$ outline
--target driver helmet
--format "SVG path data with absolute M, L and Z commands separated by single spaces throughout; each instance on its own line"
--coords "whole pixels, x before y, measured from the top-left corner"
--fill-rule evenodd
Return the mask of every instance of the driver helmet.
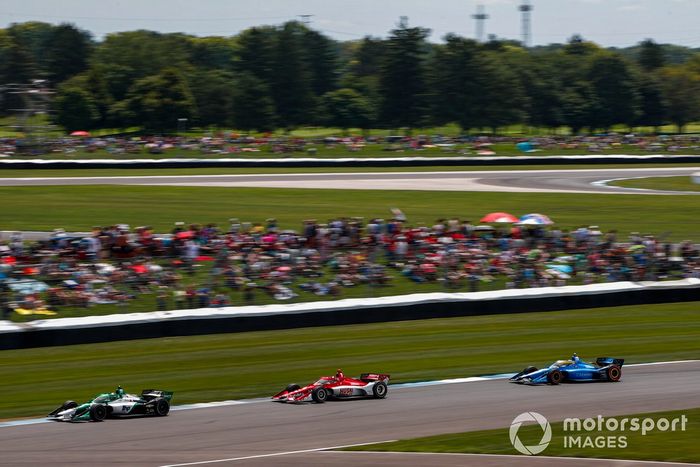
M 123 397 L 125 394 L 125 392 L 121 386 L 118 386 L 115 392 L 116 395 L 120 397 Z

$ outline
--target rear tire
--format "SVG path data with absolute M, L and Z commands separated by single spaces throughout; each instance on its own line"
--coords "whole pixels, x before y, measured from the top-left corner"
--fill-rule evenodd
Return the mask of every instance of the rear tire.
M 102 421 L 106 418 L 107 414 L 107 410 L 106 405 L 96 404 L 91 406 L 89 410 L 90 418 L 93 421 Z
M 609 367 L 606 371 L 607 377 L 608 377 L 608 381 L 613 382 L 617 382 L 620 380 L 621 376 L 621 371 L 620 367 L 614 365 L 614 366 Z
M 372 388 L 373 397 L 377 399 L 383 399 L 387 396 L 388 390 L 386 383 L 382 382 L 377 382 Z
M 296 391 L 300 389 L 300 386 L 296 384 L 291 384 L 287 386 L 285 390 L 287 392 L 292 392 Z
M 70 400 L 69 400 L 63 403 L 61 407 L 61 410 L 65 410 L 75 408 L 79 405 L 74 401 Z
M 324 403 L 328 398 L 328 393 L 326 389 L 322 387 L 321 387 L 314 389 L 312 392 L 312 399 L 317 403 Z
M 557 385 L 561 382 L 563 378 L 562 373 L 558 370 L 554 370 L 550 371 L 547 376 L 547 380 L 549 384 L 553 385 Z
M 160 398 L 155 401 L 154 408 L 154 412 L 156 416 L 167 416 L 169 412 L 170 408 L 170 406 L 169 402 L 165 399 Z

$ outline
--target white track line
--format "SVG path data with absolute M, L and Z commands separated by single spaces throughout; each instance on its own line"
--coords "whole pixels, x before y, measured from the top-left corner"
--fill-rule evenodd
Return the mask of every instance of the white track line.
M 390 389 L 397 390 L 441 385 L 458 384 L 505 379 L 513 375 L 513 373 L 458 378 L 419 382 L 392 384 Z M 230 400 L 188 404 L 170 407 L 172 411 L 203 409 L 219 407 L 265 403 L 270 402 L 270 398 L 252 398 L 254 399 Z M 0 422 L 0 428 L 47 423 L 55 422 L 44 418 L 37 419 L 26 419 L 4 422 Z M 653 362 L 623 365 L 627 367 L 652 366 L 700 362 L 700 360 L 688 360 Z
M 211 460 L 186 463 L 172 464 L 164 465 L 160 467 L 177 467 L 208 464 L 214 463 L 229 462 L 254 459 L 273 457 L 288 455 L 314 452 L 339 449 L 385 443 L 394 442 L 398 440 L 388 440 L 386 441 L 354 444 L 338 446 L 293 451 L 280 452 L 256 455 Z
M 632 190 L 642 192 L 664 192 L 678 194 L 698 194 L 697 192 L 689 191 L 663 190 L 620 186 L 610 185 L 608 184 L 619 181 L 655 178 L 665 178 L 682 176 L 682 174 L 676 174 L 674 175 L 655 175 L 631 177 L 617 178 L 595 181 L 590 183 L 590 185 L 600 188 L 604 188 L 612 190 Z
M 317 450 L 321 452 L 351 454 L 386 454 L 409 455 L 455 456 L 472 457 L 478 458 L 479 457 L 500 458 L 525 460 L 534 458 L 547 460 L 548 459 L 564 461 L 589 461 L 593 462 L 598 461 L 610 463 L 623 463 L 627 465 L 643 464 L 664 465 L 697 466 L 699 464 L 693 463 L 689 463 L 665 461 L 658 461 L 625 459 L 595 458 L 558 456 L 540 455 L 542 456 L 512 455 L 486 454 L 470 453 L 411 452 L 393 451 L 345 451 L 323 450 Z

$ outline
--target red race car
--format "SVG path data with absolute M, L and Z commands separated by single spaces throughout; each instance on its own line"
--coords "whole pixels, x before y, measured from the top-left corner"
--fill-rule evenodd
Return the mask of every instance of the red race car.
M 382 399 L 387 396 L 390 376 L 386 374 L 364 373 L 358 379 L 345 377 L 340 369 L 335 376 L 322 377 L 315 382 L 304 387 L 294 384 L 289 385 L 286 389 L 271 397 L 275 401 L 297 403 L 312 401 L 322 403 L 330 399 L 373 398 Z

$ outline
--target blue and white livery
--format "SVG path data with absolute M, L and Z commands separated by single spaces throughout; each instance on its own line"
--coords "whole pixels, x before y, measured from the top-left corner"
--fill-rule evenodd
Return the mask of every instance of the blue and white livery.
M 590 382 L 594 381 L 617 382 L 621 379 L 621 368 L 624 363 L 624 359 L 604 357 L 597 358 L 595 363 L 587 363 L 582 360 L 574 353 L 570 360 L 558 360 L 545 369 L 538 369 L 532 366 L 526 368 L 509 379 L 510 382 L 522 384 L 547 384 L 556 385 L 563 382 Z

